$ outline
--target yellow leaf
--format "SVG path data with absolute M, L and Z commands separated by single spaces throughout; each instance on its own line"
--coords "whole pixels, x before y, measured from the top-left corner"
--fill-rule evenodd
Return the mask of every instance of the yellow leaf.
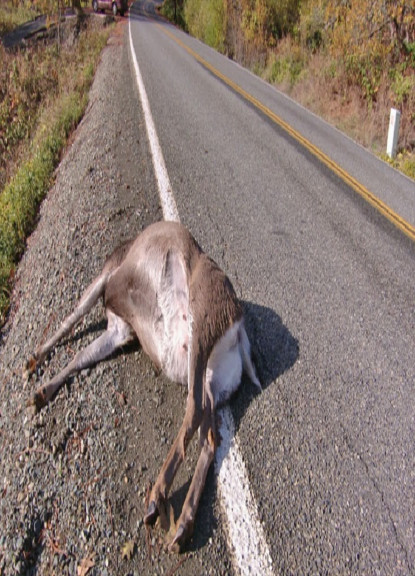
M 80 576 L 86 576 L 88 572 L 91 568 L 95 566 L 95 560 L 94 562 L 95 552 L 93 552 L 87 557 L 83 559 L 77 569 L 77 575 Z
M 123 559 L 125 559 L 130 560 L 132 557 L 134 553 L 135 547 L 135 542 L 132 540 L 127 541 L 122 548 L 121 553 Z

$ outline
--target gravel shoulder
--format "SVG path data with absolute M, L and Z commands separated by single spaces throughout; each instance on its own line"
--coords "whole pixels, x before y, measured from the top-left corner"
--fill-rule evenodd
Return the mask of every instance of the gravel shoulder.
M 9 320 L 2 330 L 0 344 L 0 467 L 2 471 L 0 543 L 0 574 L 114 575 L 119 574 L 230 574 L 229 560 L 214 561 L 226 548 L 219 517 L 214 477 L 211 470 L 201 505 L 194 539 L 187 553 L 179 557 L 163 552 L 161 537 L 157 531 L 147 534 L 142 522 L 146 492 L 150 482 L 154 481 L 184 413 L 185 390 L 156 375 L 151 364 L 138 347 L 129 349 L 74 378 L 41 413 L 33 417 L 26 412 L 24 404 L 36 387 L 61 369 L 77 350 L 89 343 L 106 327 L 102 307 L 98 306 L 25 385 L 22 378 L 22 368 L 30 353 L 54 331 L 102 266 L 106 257 L 116 245 L 162 217 L 157 194 L 142 116 L 131 74 L 126 21 L 119 24 L 103 53 L 90 96 L 88 110 L 56 174 L 55 184 L 42 205 L 37 228 L 28 241 L 27 250 L 18 269 Z M 176 516 L 192 473 L 197 446 L 193 446 L 176 483 L 172 501 Z

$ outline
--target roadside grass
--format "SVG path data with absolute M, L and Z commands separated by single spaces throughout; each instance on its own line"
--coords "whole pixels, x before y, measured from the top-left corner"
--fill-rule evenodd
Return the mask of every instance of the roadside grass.
M 380 85 L 376 101 L 371 102 L 370 106 L 361 96 L 355 87 L 349 86 L 335 78 L 328 78 L 319 72 L 320 76 L 315 75 L 308 69 L 291 84 L 287 82 L 276 83 L 277 87 L 289 95 L 297 101 L 332 124 L 410 178 L 415 180 L 415 135 L 411 109 L 412 104 L 397 105 L 389 87 L 386 81 Z M 400 144 L 397 156 L 391 160 L 386 154 L 386 148 L 391 107 L 397 107 L 402 111 L 400 130 Z
M 366 97 L 359 86 L 350 82 L 345 63 L 340 58 L 336 58 L 327 50 L 321 49 L 313 52 L 291 38 L 287 37 L 279 42 L 278 47 L 271 52 L 265 66 L 256 70 L 259 75 L 308 109 L 329 122 L 384 160 L 411 178 L 415 180 L 415 134 L 414 129 L 415 79 L 411 73 L 409 64 L 401 65 L 402 71 L 394 71 L 394 78 L 391 82 L 391 70 L 385 70 L 379 79 L 375 95 L 371 98 Z M 401 109 L 400 144 L 398 155 L 392 160 L 386 156 L 386 146 L 391 106 Z
M 85 26 L 80 31 L 76 41 L 58 46 L 56 40 L 9 55 L 0 45 L 0 79 L 6 80 L 0 89 L 0 143 L 3 147 L 2 157 L 7 156 L 7 181 L 0 191 L 0 327 L 4 323 L 9 305 L 15 267 L 24 250 L 26 239 L 35 226 L 39 205 L 52 184 L 54 172 L 71 133 L 82 118 L 88 102 L 88 94 L 102 50 L 111 30 L 96 24 L 96 18 L 87 18 Z

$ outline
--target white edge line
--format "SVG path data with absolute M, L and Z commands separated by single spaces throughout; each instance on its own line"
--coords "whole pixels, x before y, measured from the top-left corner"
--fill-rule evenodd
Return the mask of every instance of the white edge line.
M 257 511 L 256 504 L 249 488 L 249 482 L 242 456 L 235 437 L 235 427 L 233 417 L 229 407 L 225 407 L 220 410 L 219 434 L 221 438 L 221 443 L 216 452 L 215 459 L 215 470 L 218 480 L 219 493 L 222 507 L 226 515 L 229 535 L 234 562 L 235 571 L 243 576 L 251 574 L 266 576 L 273 576 L 271 556 L 267 544 L 265 536 Z M 164 219 L 180 222 L 180 218 L 150 109 L 149 103 L 133 45 L 130 18 L 129 25 L 130 49 L 133 61 L 141 103 L 143 108 L 154 168 L 159 190 Z
M 148 99 L 133 45 L 131 30 L 131 18 L 130 16 L 129 23 L 130 51 L 132 56 L 139 93 L 145 118 L 145 122 L 150 146 L 155 174 L 157 181 L 164 220 L 180 221 L 178 210 L 173 194 L 172 188 L 163 156 L 157 134 L 152 116 Z
M 270 553 L 263 528 L 260 521 L 255 500 L 250 490 L 247 472 L 237 441 L 233 417 L 229 406 L 224 406 L 219 412 L 221 423 L 219 429 L 221 443 L 216 452 L 215 459 L 215 471 L 218 477 L 218 485 L 223 508 L 226 512 L 229 535 L 232 546 L 232 552 L 241 576 L 250 575 L 273 576 L 273 567 Z

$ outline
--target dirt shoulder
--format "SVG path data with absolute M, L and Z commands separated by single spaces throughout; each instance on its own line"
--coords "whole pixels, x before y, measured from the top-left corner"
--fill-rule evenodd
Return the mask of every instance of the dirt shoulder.
M 212 472 L 200 508 L 204 521 L 197 530 L 189 553 L 179 559 L 162 552 L 157 534 L 148 541 L 142 521 L 147 486 L 155 477 L 183 416 L 185 392 L 154 374 L 151 364 L 138 348 L 126 351 L 75 378 L 46 409 L 32 418 L 22 406 L 35 388 L 58 371 L 78 349 L 90 342 L 105 326 L 102 309 L 98 307 L 26 385 L 22 381 L 21 370 L 30 353 L 55 330 L 94 276 L 99 272 L 107 254 L 118 244 L 161 216 L 144 126 L 131 73 L 127 39 L 128 23 L 126 19 L 117 29 L 103 53 L 90 96 L 88 110 L 56 175 L 55 185 L 42 205 L 37 229 L 29 239 L 27 250 L 18 269 L 9 319 L 2 331 L 0 343 L 0 467 L 2 471 L 0 545 L 0 574 L 89 574 L 99 575 L 176 573 L 177 562 L 182 561 L 179 574 L 215 574 L 215 551 L 225 546 L 221 531 L 212 528 L 218 515 Z M 192 471 L 191 461 L 183 469 L 173 496 L 175 507 L 180 502 Z

